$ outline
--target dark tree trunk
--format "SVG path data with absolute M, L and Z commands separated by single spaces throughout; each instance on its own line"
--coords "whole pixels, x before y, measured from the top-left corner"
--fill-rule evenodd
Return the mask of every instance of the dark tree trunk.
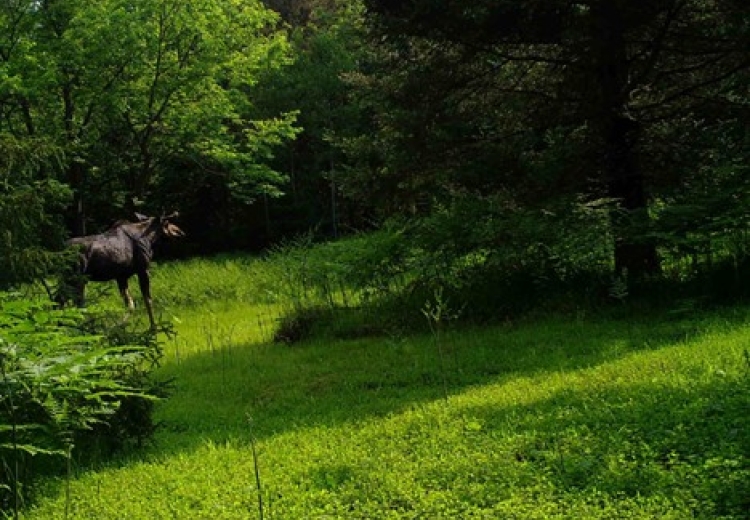
M 614 237 L 614 250 L 615 272 L 619 274 L 627 273 L 634 277 L 659 272 L 659 262 L 655 244 L 643 235 L 646 230 L 648 217 L 647 213 L 648 201 L 643 174 L 637 163 L 634 148 L 640 136 L 640 126 L 638 122 L 624 117 L 617 117 L 608 122 L 603 141 L 604 167 L 607 183 L 608 196 L 619 202 L 619 207 L 613 214 L 611 219 Z
M 73 202 L 71 210 L 71 231 L 74 236 L 86 236 L 86 219 L 84 201 L 84 165 L 78 162 L 73 162 L 69 168 L 69 182 L 73 192 Z
M 85 168 L 80 158 L 74 155 L 70 158 L 71 162 L 68 168 L 68 181 L 73 193 L 73 205 L 71 209 L 71 230 L 74 236 L 82 236 L 86 235 L 84 204 L 84 184 Z M 64 125 L 66 137 L 69 145 L 72 145 L 76 140 L 75 123 L 74 125 L 75 103 L 73 97 L 73 88 L 70 82 L 63 87 L 64 119 Z
M 615 270 L 618 274 L 627 273 L 635 277 L 659 271 L 659 261 L 654 243 L 639 235 L 636 223 L 646 223 L 648 202 L 644 177 L 636 158 L 636 149 L 641 133 L 641 125 L 628 115 L 627 105 L 629 93 L 629 63 L 624 35 L 625 30 L 621 12 L 617 2 L 613 0 L 599 0 L 592 8 L 593 26 L 592 45 L 594 52 L 594 78 L 599 89 L 593 100 L 593 126 L 598 132 L 602 173 L 608 196 L 618 201 L 619 207 L 612 216 Z

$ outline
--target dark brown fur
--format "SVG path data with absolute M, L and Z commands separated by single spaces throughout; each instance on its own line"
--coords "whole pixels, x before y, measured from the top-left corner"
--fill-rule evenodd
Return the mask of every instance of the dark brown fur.
M 128 279 L 134 275 L 138 277 L 140 289 L 148 312 L 151 328 L 155 327 L 150 290 L 149 264 L 153 256 L 153 247 L 162 237 L 174 238 L 184 236 L 184 232 L 170 220 L 177 217 L 177 213 L 164 217 L 148 217 L 136 213 L 138 222 L 118 221 L 104 233 L 73 238 L 68 241 L 68 245 L 80 248 L 80 269 L 83 279 L 76 287 L 78 305 L 84 305 L 84 285 L 87 280 L 99 282 L 116 280 L 122 297 L 128 308 L 133 308 L 134 304 L 128 290 Z

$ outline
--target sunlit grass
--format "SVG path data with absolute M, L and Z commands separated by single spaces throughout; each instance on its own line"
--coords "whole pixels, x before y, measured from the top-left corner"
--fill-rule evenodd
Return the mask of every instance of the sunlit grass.
M 704 323 L 699 332 L 676 323 L 649 339 L 649 326 L 629 330 L 625 323 L 564 323 L 553 320 L 533 328 L 460 330 L 447 335 L 449 398 L 444 400 L 431 336 L 313 343 L 293 347 L 253 343 L 222 350 L 196 349 L 167 360 L 163 375 L 177 378 L 175 395 L 160 407 L 159 418 L 164 424 L 154 446 L 143 459 L 121 467 L 86 473 L 73 483 L 72 518 L 257 518 L 250 436 L 258 438 L 267 516 L 274 518 L 612 518 L 663 518 L 712 517 L 712 513 L 738 511 L 736 503 L 750 476 L 747 452 L 748 367 L 744 358 L 750 326 Z M 44 502 L 29 518 L 63 518 L 63 495 Z
M 210 259 L 158 266 L 153 281 L 163 320 L 171 320 L 178 335 L 164 340 L 165 357 L 158 377 L 174 380 L 173 396 L 158 406 L 157 420 L 162 424 L 151 447 L 107 467 L 83 470 L 71 483 L 69 519 L 259 519 L 251 441 L 257 442 L 266 518 L 368 518 L 742 518 L 750 503 L 750 327 L 746 308 L 680 319 L 551 318 L 503 326 L 464 328 L 449 325 L 443 335 L 409 335 L 393 331 L 381 337 L 344 340 L 321 338 L 294 345 L 270 343 L 277 318 L 288 303 L 266 290 L 275 275 L 258 261 L 224 258 L 212 268 Z M 53 485 L 25 519 L 65 519 L 66 496 L 62 485 Z
M 280 306 L 271 305 L 239 304 L 232 306 L 222 302 L 212 305 L 206 305 L 204 309 L 185 309 L 176 311 L 168 317 L 178 334 L 164 342 L 166 362 L 178 362 L 195 354 L 213 354 L 250 345 L 271 341 L 282 310 Z

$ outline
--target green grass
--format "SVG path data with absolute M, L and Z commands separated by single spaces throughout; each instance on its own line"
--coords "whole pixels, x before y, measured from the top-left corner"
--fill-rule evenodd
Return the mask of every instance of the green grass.
M 159 405 L 157 418 L 162 425 L 151 447 L 100 468 L 80 469 L 71 485 L 67 519 L 259 519 L 252 446 L 257 448 L 266 519 L 473 518 L 745 518 L 750 505 L 750 310 L 741 308 L 671 320 L 664 316 L 628 321 L 602 317 L 550 318 L 486 328 L 449 328 L 440 336 L 398 334 L 353 340 L 317 339 L 290 346 L 269 343 L 278 316 L 289 303 L 273 290 L 276 273 L 257 261 L 229 257 L 156 266 L 153 291 L 163 319 L 172 320 L 179 335 L 165 341 L 165 359 L 159 375 L 175 381 L 174 395 Z M 23 516 L 28 519 L 66 519 L 65 483 L 51 481 L 35 507 Z

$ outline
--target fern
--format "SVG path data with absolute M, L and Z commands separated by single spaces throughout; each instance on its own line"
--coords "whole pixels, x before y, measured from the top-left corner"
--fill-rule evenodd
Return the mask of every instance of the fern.
M 131 333 L 132 344 L 128 344 L 122 330 L 118 330 L 115 339 L 106 329 L 92 330 L 89 315 L 78 309 L 55 310 L 44 304 L 36 304 L 0 294 L 0 445 L 0 512 L 10 508 L 16 513 L 20 503 L 19 490 L 29 488 L 27 476 L 31 458 L 40 459 L 50 468 L 60 467 L 54 461 L 64 461 L 69 473 L 75 446 L 85 444 L 78 441 L 85 436 L 88 446 L 91 442 L 124 443 L 129 435 L 138 436 L 153 430 L 149 406 L 127 407 L 141 411 L 141 417 L 128 415 L 125 422 L 118 417 L 124 403 L 133 400 L 148 404 L 157 398 L 153 389 L 158 387 L 148 375 L 160 353 L 152 338 L 143 343 L 143 336 Z

